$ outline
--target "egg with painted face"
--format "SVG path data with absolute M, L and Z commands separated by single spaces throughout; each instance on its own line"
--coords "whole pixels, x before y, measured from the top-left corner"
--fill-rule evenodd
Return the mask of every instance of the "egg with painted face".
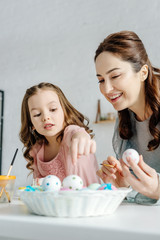
M 59 178 L 57 176 L 53 175 L 49 175 L 47 176 L 43 179 L 42 186 L 43 191 L 59 191 L 61 187 L 61 182 Z
M 79 190 L 83 188 L 83 180 L 77 175 L 70 175 L 66 177 L 63 179 L 63 180 L 62 184 L 63 188 L 67 188 L 73 190 Z
M 133 149 L 128 149 L 123 153 L 122 158 L 123 162 L 124 161 L 127 166 L 129 166 L 129 164 L 127 160 L 128 157 L 130 157 L 132 161 L 134 161 L 137 165 L 139 161 L 139 155 L 137 151 Z

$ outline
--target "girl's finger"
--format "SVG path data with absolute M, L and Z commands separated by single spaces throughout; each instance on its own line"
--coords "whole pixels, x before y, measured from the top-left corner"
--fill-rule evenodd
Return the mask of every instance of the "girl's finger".
M 85 142 L 85 141 L 86 140 L 82 139 L 78 141 L 77 148 L 77 154 L 82 155 L 84 154 Z
M 90 141 L 86 141 L 86 143 L 84 147 L 84 155 L 89 155 L 90 151 Z
M 90 141 L 90 153 L 94 154 L 96 151 L 96 143 L 93 139 L 91 140 Z
M 77 139 L 73 139 L 71 145 L 70 149 L 72 161 L 73 161 L 73 164 L 75 164 L 77 160 L 77 153 L 78 143 Z

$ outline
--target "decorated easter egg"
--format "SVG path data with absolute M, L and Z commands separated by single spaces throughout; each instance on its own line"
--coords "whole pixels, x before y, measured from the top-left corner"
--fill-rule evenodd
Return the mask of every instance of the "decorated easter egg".
M 91 184 L 87 187 L 91 190 L 97 190 L 100 186 L 100 184 L 98 183 L 93 183 Z
M 59 191 L 61 187 L 61 182 L 59 178 L 57 176 L 53 175 L 49 175 L 47 176 L 43 179 L 42 186 L 43 191 Z
M 137 151 L 133 149 L 128 149 L 123 153 L 122 158 L 126 165 L 129 166 L 128 162 L 127 161 L 127 157 L 130 157 L 132 161 L 134 161 L 137 165 L 139 161 L 139 155 Z
M 63 180 L 62 184 L 63 188 L 68 188 L 74 190 L 79 190 L 83 188 L 83 181 L 79 176 L 75 175 L 70 175 L 65 178 Z

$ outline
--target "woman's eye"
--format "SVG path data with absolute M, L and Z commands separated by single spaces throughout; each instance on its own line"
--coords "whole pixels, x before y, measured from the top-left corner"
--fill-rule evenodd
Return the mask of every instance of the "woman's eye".
M 120 75 L 115 75 L 111 77 L 113 78 L 112 79 L 118 78 Z
M 98 83 L 103 83 L 104 81 L 104 79 L 102 79 L 100 80 L 99 78 Z
M 36 114 L 35 113 L 34 117 L 38 117 L 42 114 L 40 113 Z

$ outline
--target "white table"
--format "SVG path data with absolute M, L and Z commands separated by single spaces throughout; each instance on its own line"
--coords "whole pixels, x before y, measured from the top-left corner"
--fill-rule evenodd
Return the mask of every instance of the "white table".
M 17 240 L 21 239 L 26 240 L 48 240 L 52 239 L 57 240 L 117 240 L 143 240 L 141 239 L 150 240 L 160 240 L 160 206 L 143 206 L 135 204 L 129 204 L 125 203 L 121 204 L 117 210 L 114 214 L 99 217 L 79 218 L 60 218 L 39 216 L 30 214 L 25 206 L 19 200 L 15 200 L 10 203 L 0 203 L 0 240 L 11 240 L 15 239 Z

